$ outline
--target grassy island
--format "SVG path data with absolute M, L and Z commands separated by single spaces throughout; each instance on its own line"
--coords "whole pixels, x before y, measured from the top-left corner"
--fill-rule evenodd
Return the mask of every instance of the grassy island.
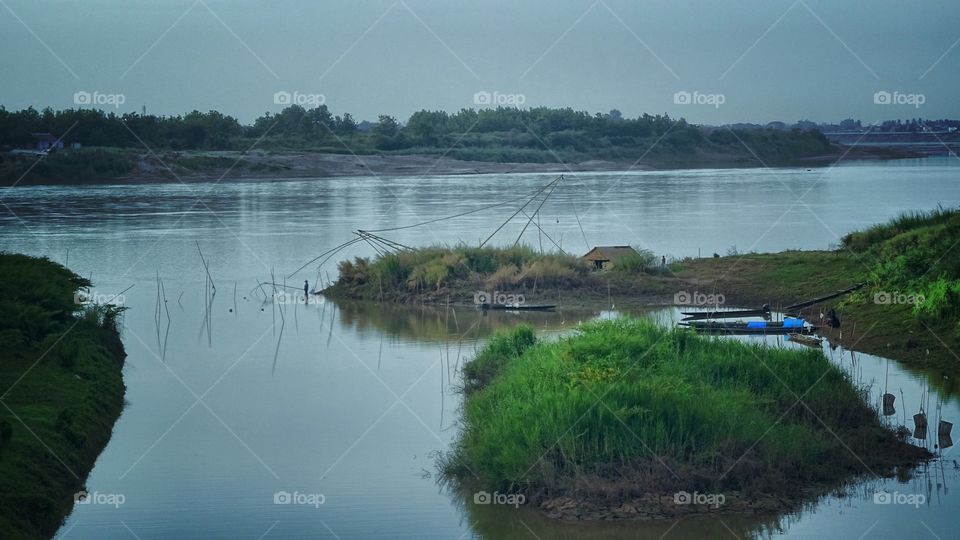
M 74 504 L 74 494 L 83 489 L 85 479 L 110 437 L 114 423 L 122 411 L 125 387 L 121 376 L 125 355 L 118 331 L 120 308 L 78 303 L 77 293 L 91 284 L 56 262 L 14 254 L 0 253 L 0 349 L 4 351 L 0 369 L 0 528 L 5 539 L 51 538 Z
M 461 438 L 442 462 L 445 474 L 489 492 L 519 493 L 556 517 L 583 519 L 654 518 L 708 512 L 753 512 L 783 510 L 818 492 L 864 474 L 892 474 L 893 467 L 914 464 L 928 453 L 904 442 L 880 423 L 877 413 L 866 404 L 865 393 L 819 351 L 778 349 L 735 341 L 698 336 L 689 331 L 665 329 L 645 320 L 620 319 L 582 325 L 574 336 L 555 342 L 538 342 L 530 328 L 522 327 L 498 334 L 465 367 L 465 402 Z M 692 504 L 683 498 L 695 493 L 713 496 L 709 504 Z

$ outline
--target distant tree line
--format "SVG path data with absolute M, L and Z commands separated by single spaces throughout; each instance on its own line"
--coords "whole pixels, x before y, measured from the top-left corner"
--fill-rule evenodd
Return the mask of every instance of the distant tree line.
M 127 113 L 119 115 L 94 109 L 70 109 L 55 111 L 49 108 L 39 111 L 31 107 L 14 113 L 0 107 L 0 145 L 16 147 L 32 144 L 32 133 L 49 133 L 64 138 L 65 143 L 78 142 L 86 146 L 121 147 L 141 147 L 145 145 L 167 148 L 228 148 L 231 139 L 243 136 L 245 128 L 234 118 L 215 111 L 204 113 L 196 111 L 180 116 L 162 116 Z
M 655 146 L 658 152 L 680 153 L 705 145 L 742 148 L 744 142 L 760 154 L 808 155 L 829 149 L 829 142 L 815 129 L 780 130 L 767 128 L 732 130 L 697 126 L 665 115 L 643 114 L 635 118 L 626 118 L 618 110 L 593 114 L 568 108 L 499 108 L 465 109 L 454 112 L 420 110 L 403 123 L 385 114 L 364 131 L 350 113 L 335 116 L 325 104 L 309 110 L 294 104 L 277 113 L 267 112 L 246 126 L 233 117 L 216 111 L 163 116 L 130 113 L 118 114 L 94 109 L 38 110 L 30 108 L 12 112 L 0 107 L 0 147 L 14 148 L 32 145 L 33 134 L 46 132 L 84 146 L 184 150 L 223 150 L 247 148 L 252 141 L 262 140 L 265 148 L 332 149 L 359 151 L 446 153 L 455 158 L 491 161 L 554 161 L 550 153 L 564 154 L 564 159 L 588 156 L 613 159 L 628 158 Z
M 768 123 L 764 125 L 745 123 L 732 124 L 726 127 L 739 130 L 768 129 L 785 130 L 799 129 L 803 131 L 816 130 L 823 132 L 862 132 L 869 131 L 873 133 L 917 133 L 925 131 L 935 131 L 950 132 L 960 130 L 960 120 L 911 118 L 907 119 L 886 120 L 880 123 L 863 125 L 861 121 L 851 118 L 847 118 L 837 123 L 819 123 L 808 120 L 801 120 L 792 124 L 777 121 Z

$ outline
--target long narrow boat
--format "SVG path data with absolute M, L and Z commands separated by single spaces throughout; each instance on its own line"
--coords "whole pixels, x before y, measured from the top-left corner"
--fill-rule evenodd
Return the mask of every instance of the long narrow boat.
M 553 310 L 557 305 L 539 304 L 482 304 L 480 307 L 485 310 L 497 310 L 520 311 L 546 311 Z
M 823 296 L 799 303 L 787 306 L 783 308 L 783 311 L 788 311 L 792 312 L 795 310 L 807 307 L 845 295 L 860 289 L 865 286 L 865 283 L 859 283 L 845 289 Z
M 761 317 L 770 315 L 770 308 L 766 305 L 759 309 L 741 310 L 715 311 L 699 312 L 680 312 L 685 316 L 682 320 L 686 321 L 693 320 L 716 319 L 729 319 L 751 317 Z
M 802 319 L 787 318 L 783 321 L 738 321 L 734 322 L 714 321 L 702 321 L 680 322 L 680 326 L 688 327 L 704 333 L 753 334 L 810 334 L 816 331 L 818 327 L 806 324 Z

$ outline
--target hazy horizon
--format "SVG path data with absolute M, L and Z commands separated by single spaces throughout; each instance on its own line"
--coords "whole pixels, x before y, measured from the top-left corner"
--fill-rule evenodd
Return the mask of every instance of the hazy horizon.
M 358 120 L 374 120 L 381 113 L 404 120 L 420 109 L 455 111 L 476 106 L 473 95 L 480 91 L 522 97 L 524 107 L 566 107 L 593 112 L 622 111 L 625 116 L 662 113 L 706 124 L 808 120 L 833 123 L 849 116 L 866 122 L 902 118 L 958 118 L 960 109 L 954 98 L 959 81 L 960 5 L 924 3 L 923 9 L 906 8 L 891 0 L 871 3 L 868 12 L 855 3 L 802 0 L 777 2 L 747 1 L 732 7 L 705 2 L 636 4 L 620 0 L 577 1 L 558 5 L 537 0 L 519 5 L 497 0 L 479 4 L 433 0 L 391 0 L 348 3 L 289 1 L 282 8 L 244 0 L 156 0 L 88 2 L 1 0 L 0 37 L 5 78 L 0 103 L 10 111 L 29 107 L 74 108 L 74 92 L 124 94 L 120 107 L 100 106 L 105 110 L 173 115 L 195 110 L 217 110 L 248 123 L 265 112 L 283 109 L 273 98 L 278 91 L 321 95 L 334 113 L 350 112 Z M 922 97 L 922 103 L 875 104 L 876 92 Z M 721 97 L 722 103 L 680 104 L 673 97 L 678 92 Z

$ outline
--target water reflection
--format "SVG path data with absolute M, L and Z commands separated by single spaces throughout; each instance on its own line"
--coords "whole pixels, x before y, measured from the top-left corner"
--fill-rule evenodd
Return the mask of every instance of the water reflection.
M 652 521 L 607 522 L 567 522 L 551 519 L 538 510 L 523 508 L 516 509 L 489 504 L 476 504 L 473 500 L 473 493 L 464 492 L 452 494 L 461 501 L 465 518 L 469 521 L 475 534 L 481 538 L 504 540 L 528 540 L 532 538 L 547 538 L 563 540 L 605 539 L 659 540 L 665 537 L 680 539 L 702 539 L 765 538 L 780 530 L 783 519 L 776 516 L 743 516 L 731 515 L 709 518 L 688 518 Z
M 482 311 L 471 306 L 459 305 L 442 306 L 428 305 L 410 306 L 357 301 L 331 300 L 339 314 L 341 325 L 365 334 L 382 333 L 392 337 L 416 341 L 445 343 L 466 341 L 472 343 L 489 336 L 497 330 L 509 328 L 521 323 L 530 325 L 539 332 L 550 334 L 570 330 L 580 322 L 597 317 L 601 311 L 588 309 L 520 312 L 498 311 Z

